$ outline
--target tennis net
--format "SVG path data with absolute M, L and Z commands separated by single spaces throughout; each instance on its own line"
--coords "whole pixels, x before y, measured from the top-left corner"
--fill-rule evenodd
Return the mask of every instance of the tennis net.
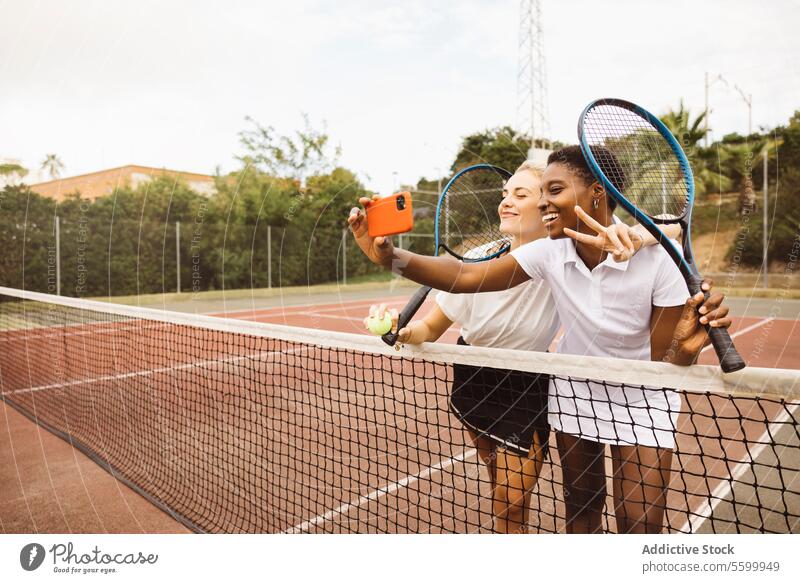
M 3 401 L 67 441 L 187 527 L 202 532 L 492 532 L 492 499 L 487 472 L 465 431 L 448 407 L 454 364 L 537 372 L 579 387 L 589 372 L 602 387 L 669 387 L 680 392 L 681 405 L 663 522 L 664 532 L 800 532 L 800 371 L 750 368 L 725 376 L 714 366 L 677 367 L 673 365 L 436 344 L 393 350 L 374 337 L 297 328 L 127 306 L 0 288 L 0 389 Z M 552 446 L 531 496 L 529 523 L 532 532 L 564 532 L 565 509 L 558 450 Z M 609 532 L 617 531 L 611 485 L 612 459 L 605 457 L 609 486 L 602 527 Z

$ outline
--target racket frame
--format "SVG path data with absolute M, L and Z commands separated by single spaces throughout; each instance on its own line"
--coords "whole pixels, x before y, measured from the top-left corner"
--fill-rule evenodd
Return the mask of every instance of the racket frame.
M 602 185 L 608 194 L 640 224 L 655 237 L 676 264 L 684 278 L 689 292 L 693 295 L 702 292 L 702 278 L 695 263 L 691 241 L 691 219 L 695 196 L 694 178 L 690 163 L 676 138 L 661 120 L 645 109 L 631 102 L 615 98 L 602 98 L 593 101 L 585 107 L 578 121 L 578 135 L 580 149 L 594 176 Z M 687 192 L 686 202 L 683 214 L 673 219 L 662 219 L 650 217 L 628 200 L 606 176 L 592 152 L 584 131 L 584 121 L 588 113 L 595 107 L 601 105 L 616 106 L 630 111 L 646 120 L 665 138 L 681 167 Z M 732 372 L 745 367 L 745 362 L 738 353 L 726 329 L 715 328 L 705 325 L 719 358 L 723 372 Z M 678 248 L 674 242 L 665 235 L 658 224 L 680 224 L 682 231 L 682 248 Z
M 489 169 L 497 173 L 506 177 L 506 180 L 512 176 L 512 173 L 500 167 L 494 165 L 482 163 L 470 166 L 461 170 L 452 177 L 448 182 L 442 192 L 437 203 L 436 214 L 434 225 L 434 239 L 437 257 L 440 249 L 444 249 L 447 253 L 465 263 L 486 261 L 495 258 L 504 254 L 510 249 L 510 243 L 504 246 L 496 252 L 487 256 L 479 258 L 465 258 L 451 249 L 445 244 L 441 242 L 440 233 L 440 221 L 442 214 L 442 206 L 446 204 L 446 198 L 450 188 L 465 174 L 473 172 L 481 169 Z

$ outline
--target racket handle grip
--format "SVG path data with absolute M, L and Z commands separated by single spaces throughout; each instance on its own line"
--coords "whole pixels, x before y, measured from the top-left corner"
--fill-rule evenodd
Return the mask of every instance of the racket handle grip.
M 427 285 L 418 289 L 401 312 L 398 318 L 397 332 L 388 332 L 381 337 L 383 342 L 390 346 L 394 346 L 398 339 L 399 333 L 411 320 L 424 302 L 432 288 Z
M 745 368 L 746 364 L 736 349 L 727 329 L 721 328 L 707 327 L 707 331 L 719 359 L 721 368 L 726 373 L 733 372 Z
M 706 330 L 720 362 L 720 366 L 724 373 L 728 373 L 743 369 L 747 365 L 738 352 L 727 329 L 723 328 L 713 328 L 706 324 Z M 699 275 L 688 280 L 690 293 L 694 295 L 701 291 L 707 299 L 710 294 L 702 291 L 702 279 Z

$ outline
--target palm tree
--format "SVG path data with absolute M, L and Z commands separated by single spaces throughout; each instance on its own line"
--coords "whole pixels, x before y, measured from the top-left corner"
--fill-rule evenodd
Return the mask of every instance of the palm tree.
M 730 180 L 719 171 L 718 154 L 713 147 L 709 148 L 702 148 L 701 143 L 708 131 L 703 127 L 707 112 L 702 112 L 693 119 L 689 110 L 681 100 L 677 110 L 670 110 L 660 118 L 682 146 L 691 164 L 695 180 L 695 184 L 699 199 L 710 193 L 728 191 L 731 187 Z
M 689 111 L 681 100 L 678 110 L 671 110 L 661 116 L 661 120 L 679 141 L 684 149 L 688 153 L 694 150 L 699 142 L 703 140 L 708 130 L 702 127 L 706 116 L 706 112 L 702 112 L 693 120 L 691 120 Z
M 756 191 L 758 187 L 763 185 L 763 176 L 760 163 L 764 152 L 776 152 L 783 141 L 779 138 L 772 138 L 769 134 L 765 135 L 755 134 L 747 137 L 735 136 L 725 137 L 720 144 L 718 158 L 721 173 L 730 179 L 731 185 L 739 191 L 739 213 L 755 212 L 757 206 Z
M 53 180 L 57 179 L 61 174 L 61 172 L 65 167 L 63 163 L 56 154 L 47 154 L 41 165 L 42 169 L 47 171 Z

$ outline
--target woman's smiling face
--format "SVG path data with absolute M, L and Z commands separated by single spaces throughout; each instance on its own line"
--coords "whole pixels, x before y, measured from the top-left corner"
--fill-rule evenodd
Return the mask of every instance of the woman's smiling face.
M 538 207 L 547 235 L 552 238 L 560 238 L 565 236 L 563 229 L 568 227 L 574 230 L 580 230 L 581 224 L 575 212 L 574 207 L 579 206 L 589 214 L 592 214 L 593 186 L 598 185 L 587 185 L 582 178 L 575 175 L 565 164 L 557 163 L 552 163 L 547 166 L 542 178 L 542 195 L 538 201 Z
M 541 181 L 539 176 L 530 170 L 522 169 L 509 178 L 503 189 L 501 201 L 498 208 L 500 223 L 499 229 L 502 233 L 516 238 L 521 242 L 527 242 L 543 237 L 545 233 L 537 205 L 540 197 L 541 187 Z

